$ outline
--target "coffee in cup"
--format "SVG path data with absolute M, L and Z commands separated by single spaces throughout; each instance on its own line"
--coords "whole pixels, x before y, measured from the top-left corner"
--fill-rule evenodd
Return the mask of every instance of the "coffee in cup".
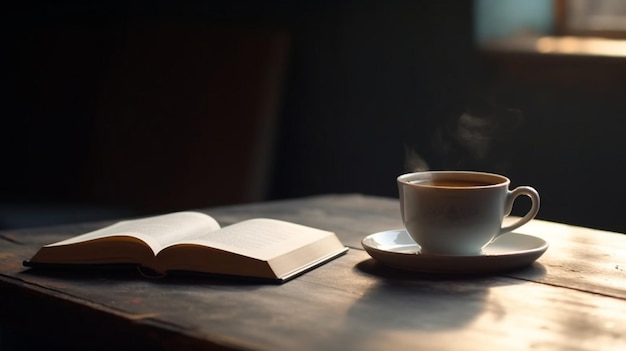
M 521 186 L 509 191 L 510 180 L 504 176 L 490 173 L 466 171 L 429 171 L 404 174 L 397 178 L 402 218 L 407 232 L 420 247 L 420 254 L 461 255 L 478 255 L 484 247 L 501 235 L 513 231 L 534 218 L 538 213 L 540 201 L 539 193 L 531 186 Z M 511 213 L 515 199 L 521 195 L 527 196 L 532 200 L 531 209 L 521 218 L 508 226 L 503 226 L 503 219 Z

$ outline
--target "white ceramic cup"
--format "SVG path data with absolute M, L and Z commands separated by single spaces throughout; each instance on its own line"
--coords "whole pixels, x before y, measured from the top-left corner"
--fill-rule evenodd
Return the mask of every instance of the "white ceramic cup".
M 397 178 L 402 218 L 407 232 L 421 248 L 420 253 L 425 254 L 456 255 L 478 255 L 484 247 L 501 235 L 514 230 L 533 219 L 538 213 L 540 202 L 539 194 L 533 187 L 521 186 L 509 191 L 510 180 L 502 175 L 488 173 L 465 171 L 429 171 L 404 174 Z M 503 219 L 510 214 L 515 200 L 520 195 L 527 195 L 532 201 L 531 209 L 522 218 L 510 225 L 503 227 Z

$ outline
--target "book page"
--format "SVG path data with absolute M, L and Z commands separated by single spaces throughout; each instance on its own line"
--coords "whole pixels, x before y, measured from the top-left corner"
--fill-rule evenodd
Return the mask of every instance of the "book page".
M 131 236 L 140 239 L 148 244 L 152 249 L 156 253 L 166 246 L 174 242 L 182 240 L 192 240 L 203 237 L 208 233 L 216 230 L 220 228 L 219 224 L 211 217 L 203 213 L 186 211 L 132 220 L 122 221 L 107 227 L 80 235 L 72 238 L 45 246 L 47 247 L 67 245 L 84 242 L 101 238 L 119 236 Z
M 271 219 L 252 219 L 225 227 L 218 231 L 209 233 L 196 240 L 186 240 L 175 244 L 192 244 L 208 246 L 262 260 L 267 260 L 319 240 L 328 236 L 334 236 L 334 233 L 318 229 L 287 222 Z

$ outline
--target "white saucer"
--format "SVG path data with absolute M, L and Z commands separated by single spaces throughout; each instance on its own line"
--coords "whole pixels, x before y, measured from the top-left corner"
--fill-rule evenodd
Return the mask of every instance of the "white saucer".
M 431 255 L 418 253 L 420 248 L 403 228 L 376 233 L 369 235 L 362 240 L 362 246 L 373 258 L 386 265 L 394 268 L 424 273 L 475 274 L 495 273 L 514 269 L 529 265 L 541 256 L 548 249 L 548 243 L 543 239 L 529 235 L 514 233 L 506 233 L 484 248 L 482 255 L 465 256 Z

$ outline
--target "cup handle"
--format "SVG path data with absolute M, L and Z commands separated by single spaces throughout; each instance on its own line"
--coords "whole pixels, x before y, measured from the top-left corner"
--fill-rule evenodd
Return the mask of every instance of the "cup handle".
M 533 188 L 529 186 L 520 186 L 511 191 L 508 191 L 507 194 L 505 212 L 505 217 L 511 213 L 515 199 L 521 195 L 526 195 L 531 199 L 532 203 L 531 207 L 527 214 L 520 219 L 516 222 L 508 226 L 501 228 L 499 233 L 496 237 L 501 235 L 512 231 L 520 227 L 528 222 L 534 218 L 537 214 L 539 210 L 540 200 L 538 192 Z

